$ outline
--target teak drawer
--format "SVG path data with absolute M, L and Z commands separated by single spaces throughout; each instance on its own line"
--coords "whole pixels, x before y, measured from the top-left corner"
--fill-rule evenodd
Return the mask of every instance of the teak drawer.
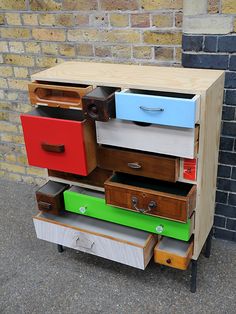
M 156 179 L 148 179 L 144 177 L 139 177 L 120 173 L 116 173 L 104 183 L 105 189 L 105 198 L 107 204 L 155 216 L 163 217 L 177 221 L 186 222 L 191 215 L 196 205 L 196 186 L 186 183 L 179 182 L 173 183 L 155 180 Z
M 22 124 L 28 160 L 28 164 L 35 166 L 56 170 L 73 173 L 86 176 L 96 167 L 96 146 L 94 125 L 92 121 L 84 120 L 82 112 L 78 110 L 62 109 L 46 107 L 40 107 L 28 113 L 21 115 Z
M 68 213 L 62 216 L 57 216 L 43 213 L 33 218 L 36 232 L 38 238 L 44 240 L 61 245 L 104 258 L 144 270 L 153 255 L 153 249 L 157 241 L 157 236 L 138 230 L 90 218 Z
M 101 144 L 126 148 L 139 150 L 156 153 L 169 155 L 186 158 L 193 158 L 197 155 L 198 147 L 199 126 L 197 124 L 195 128 L 181 128 L 162 126 L 151 124 L 151 125 L 116 119 L 111 119 L 107 122 L 96 121 L 96 128 L 97 142 Z
M 89 93 L 84 96 L 82 100 L 82 105 L 84 114 L 89 118 L 99 121 L 107 121 L 111 118 L 115 118 L 115 91 L 120 90 L 119 88 L 109 87 L 97 87 Z
M 93 87 L 88 85 L 69 84 L 63 83 L 41 82 L 33 82 L 28 85 L 28 87 L 30 100 L 32 105 L 44 105 L 53 107 L 68 108 L 82 108 L 82 96 L 91 91 Z
M 186 242 L 168 238 L 164 237 L 163 237 L 159 243 L 156 246 L 154 250 L 154 261 L 157 263 L 175 268 L 181 269 L 182 270 L 186 270 L 188 267 L 190 261 L 193 254 L 193 241 L 189 242 Z
M 69 189 L 69 185 L 67 184 L 60 183 L 49 180 L 48 182 L 41 187 L 36 191 L 36 198 L 38 206 L 38 209 L 49 213 L 58 215 L 61 214 L 64 209 L 64 202 L 63 193 L 68 187 Z
M 188 241 L 193 231 L 194 225 L 194 215 L 184 223 L 169 220 L 155 216 L 145 215 L 144 214 L 112 206 L 105 204 L 104 193 L 94 192 L 74 186 L 64 192 L 64 201 L 66 210 L 75 213 L 103 220 L 146 231 L 153 233 L 175 238 L 181 240 Z
M 87 176 L 83 176 L 70 173 L 66 172 L 57 171 L 49 169 L 48 171 L 48 175 L 54 178 L 59 178 L 63 180 L 67 180 L 69 182 L 74 183 L 78 183 L 82 185 L 87 185 L 99 187 L 104 188 L 104 182 L 112 175 L 112 171 L 106 170 L 107 169 L 102 169 L 97 167 Z
M 99 146 L 97 152 L 97 162 L 99 167 L 110 170 L 148 177 L 163 180 L 172 182 L 176 182 L 179 176 L 179 164 L 180 166 L 179 158 L 170 156 L 166 156 L 147 153 L 125 149 L 120 149 L 113 147 L 103 146 Z
M 116 107 L 116 118 L 121 119 L 135 121 L 152 123 L 162 125 L 189 128 L 193 128 L 199 119 L 200 100 L 200 96 L 188 94 L 168 93 L 153 91 L 130 89 L 115 93 Z

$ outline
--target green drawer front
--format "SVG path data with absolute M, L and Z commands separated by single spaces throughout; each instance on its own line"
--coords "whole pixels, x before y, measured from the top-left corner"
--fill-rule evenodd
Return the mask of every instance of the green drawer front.
M 118 208 L 106 204 L 104 199 L 86 195 L 71 191 L 65 191 L 64 193 L 65 209 L 68 211 L 79 214 L 107 221 L 138 229 L 165 236 L 174 238 L 179 240 L 188 241 L 191 235 L 191 220 L 189 219 L 187 223 L 181 223 L 157 217 L 155 217 Z

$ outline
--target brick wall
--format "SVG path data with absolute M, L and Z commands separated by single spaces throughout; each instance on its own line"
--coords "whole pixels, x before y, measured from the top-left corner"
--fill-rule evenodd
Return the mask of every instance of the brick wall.
M 19 120 L 19 113 L 30 110 L 26 89 L 29 78 L 32 73 L 42 70 L 63 61 L 72 59 L 83 60 L 164 65 L 180 65 L 181 59 L 182 0 L 100 0 L 82 1 L 68 0 L 0 0 L 0 61 L 1 65 L 0 74 L 0 176 L 9 179 L 31 183 L 40 183 L 45 171 L 38 168 L 28 167 L 23 142 L 22 132 Z
M 200 68 L 221 69 L 226 70 L 225 89 L 222 122 L 222 126 L 219 161 L 216 201 L 216 212 L 214 226 L 215 236 L 226 239 L 236 241 L 236 0 L 212 0 L 208 1 L 202 0 L 198 0 L 201 5 L 201 11 L 195 14 L 196 10 L 188 11 L 184 19 L 183 52 L 182 64 L 186 67 Z

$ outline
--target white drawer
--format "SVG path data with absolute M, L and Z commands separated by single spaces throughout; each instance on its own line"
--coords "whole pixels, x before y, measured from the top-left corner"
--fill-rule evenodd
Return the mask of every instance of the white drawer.
M 141 269 L 145 269 L 153 254 L 154 247 L 157 242 L 157 236 L 138 230 L 95 219 L 79 215 L 68 213 L 62 216 L 51 215 L 47 213 L 41 213 L 33 218 L 36 232 L 38 238 L 47 241 L 58 244 L 118 262 Z
M 197 152 L 198 138 L 198 134 L 199 130 L 198 127 L 192 128 L 182 128 L 162 126 L 153 124 L 144 126 L 128 121 L 116 119 L 112 119 L 107 122 L 102 122 L 96 121 L 97 143 L 134 149 L 151 152 L 170 155 L 187 158 L 194 158 Z

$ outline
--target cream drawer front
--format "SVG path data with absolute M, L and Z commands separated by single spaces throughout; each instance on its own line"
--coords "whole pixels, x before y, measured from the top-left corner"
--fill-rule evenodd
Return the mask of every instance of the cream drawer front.
M 44 240 L 98 256 L 137 268 L 141 269 L 145 269 L 153 254 L 154 247 L 157 242 L 157 237 L 148 233 L 130 228 L 125 227 L 102 221 L 99 221 L 95 219 L 68 213 L 61 217 L 44 213 L 41 213 L 33 219 L 36 232 L 38 238 Z
M 134 149 L 151 152 L 189 158 L 194 158 L 196 154 L 197 137 L 198 129 L 181 128 L 161 126 L 157 125 L 141 126 L 129 121 L 114 119 L 112 119 L 108 122 L 96 122 L 97 143 L 120 147 L 124 147 Z

